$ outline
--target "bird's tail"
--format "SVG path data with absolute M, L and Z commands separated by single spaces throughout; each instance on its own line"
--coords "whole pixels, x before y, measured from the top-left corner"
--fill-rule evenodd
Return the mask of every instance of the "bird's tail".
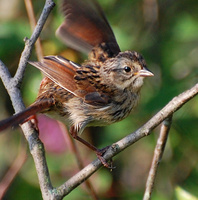
M 51 99 L 45 99 L 47 100 L 37 101 L 30 106 L 26 109 L 21 112 L 18 113 L 4 120 L 0 121 L 0 131 L 2 131 L 8 128 L 9 127 L 14 127 L 20 124 L 22 124 L 28 121 L 38 113 L 43 112 L 48 109 L 54 104 L 53 100 Z

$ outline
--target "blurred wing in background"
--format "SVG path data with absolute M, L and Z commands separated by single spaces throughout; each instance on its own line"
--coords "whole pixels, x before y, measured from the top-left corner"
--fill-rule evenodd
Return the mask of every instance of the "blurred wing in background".
M 113 56 L 117 55 L 120 51 L 120 49 L 116 41 L 115 37 L 111 28 L 103 12 L 98 3 L 94 0 L 62 0 L 62 9 L 65 19 L 61 26 L 60 26 L 56 32 L 57 36 L 65 43 L 72 48 L 85 53 L 89 53 L 93 48 L 101 44 L 101 43 L 105 43 L 108 47 L 108 51 L 110 51 Z

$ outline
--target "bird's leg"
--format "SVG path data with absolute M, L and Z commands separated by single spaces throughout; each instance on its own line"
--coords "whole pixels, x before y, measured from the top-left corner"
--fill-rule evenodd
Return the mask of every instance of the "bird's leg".
M 104 153 L 106 152 L 109 147 L 110 146 L 104 147 L 106 148 L 100 149 L 96 148 L 95 146 L 89 143 L 77 135 L 77 133 L 74 128 L 73 125 L 70 130 L 71 136 L 75 139 L 82 143 L 89 148 L 95 152 L 97 156 L 104 166 L 108 168 L 112 168 L 103 157 Z

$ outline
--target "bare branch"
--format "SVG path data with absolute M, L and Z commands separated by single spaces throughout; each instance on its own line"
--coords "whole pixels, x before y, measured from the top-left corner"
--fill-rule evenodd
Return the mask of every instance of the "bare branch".
M 37 132 L 28 126 L 26 126 L 27 122 L 26 124 L 22 125 L 23 132 L 26 133 L 31 133 L 28 138 L 25 138 L 28 140 L 30 151 L 33 157 L 37 173 L 41 190 L 43 199 L 45 200 L 49 200 L 54 199 L 53 196 L 55 195 L 50 191 L 53 191 L 53 188 L 51 183 L 50 176 L 46 160 L 44 147 L 38 136 L 38 132 Z
M 163 154 L 165 147 L 168 136 L 169 131 L 171 126 L 172 118 L 172 116 L 170 116 L 170 117 L 164 120 L 162 124 L 160 134 L 155 148 L 154 155 L 151 166 L 147 180 L 145 193 L 144 196 L 143 200 L 150 200 L 154 184 L 155 179 L 157 174 L 157 170 L 158 166 Z
M 24 0 L 28 16 L 31 27 L 32 32 L 34 30 L 36 25 L 36 21 L 33 8 L 32 3 L 32 1 L 30 0 Z M 38 60 L 41 60 L 43 56 L 43 52 L 41 44 L 40 38 L 38 38 L 35 44 L 35 47 Z
M 78 150 L 76 143 L 76 141 L 75 141 L 70 137 L 69 136 L 71 146 L 72 148 L 72 150 L 74 154 L 75 155 L 79 170 L 83 169 L 84 165 L 83 161 Z M 90 194 L 94 200 L 98 200 L 98 198 L 93 186 L 92 185 L 91 181 L 87 180 L 85 181 L 85 185 Z
M 36 26 L 30 39 L 25 38 L 25 47 L 21 57 L 17 71 L 14 77 L 16 85 L 20 84 L 21 81 L 24 74 L 25 68 L 27 64 L 28 60 L 29 59 L 33 48 L 35 43 L 39 36 L 48 17 L 50 13 L 50 12 L 55 5 L 53 1 L 51 0 L 46 0 L 44 7 L 44 8 L 38 21 Z
M 69 193 L 80 184 L 83 182 L 102 166 L 101 162 L 98 159 L 93 162 L 87 166 L 74 176 L 62 185 L 54 189 L 51 183 L 49 172 L 46 161 L 45 156 L 44 147 L 42 143 L 38 137 L 38 132 L 31 127 L 31 123 L 29 122 L 22 125 L 22 129 L 27 140 L 29 144 L 30 150 L 34 160 L 37 172 L 42 193 L 43 199 L 61 199 Z M 30 39 L 26 39 L 24 51 L 23 52 L 19 64 L 18 69 L 13 79 L 9 72 L 3 63 L 0 60 L 0 75 L 5 86 L 11 98 L 15 111 L 19 112 L 25 108 L 21 99 L 21 94 L 19 88 L 25 69 L 27 62 L 30 57 L 32 49 L 41 31 L 48 16 L 54 5 L 53 0 L 46 0 L 45 5 L 36 27 Z M 159 112 L 151 119 L 147 123 L 137 130 L 111 146 L 104 156 L 106 160 L 110 159 L 117 154 L 143 137 L 149 135 L 153 129 L 157 126 L 168 117 L 170 116 L 182 106 L 191 99 L 198 93 L 198 83 L 195 86 L 176 97 L 171 101 Z
M 26 160 L 27 155 L 26 154 L 26 145 L 21 145 L 19 151 L 19 152 L 16 158 L 13 162 L 11 166 L 6 173 L 0 183 L 0 199 L 3 199 L 3 197 L 13 180 L 22 167 Z
M 113 157 L 125 149 L 129 146 L 136 142 L 143 137 L 144 137 L 150 134 L 152 130 L 168 117 L 170 116 L 191 99 L 198 94 L 198 84 L 195 85 L 195 86 L 188 90 L 184 92 L 178 96 L 174 98 L 161 110 L 145 124 L 140 128 L 136 131 L 125 137 L 119 141 L 113 144 L 105 154 L 103 157 L 107 160 L 111 159 Z M 101 163 L 98 159 L 93 162 L 87 166 L 66 182 L 64 184 L 57 188 L 57 194 L 65 196 L 69 193 L 80 184 L 88 178 L 103 165 Z
M 7 90 L 9 90 L 9 88 L 10 82 L 12 78 L 10 73 L 8 69 L 2 61 L 0 59 L 0 76 L 4 85 Z
M 0 61 L 0 74 L 2 81 L 10 96 L 15 112 L 19 112 L 25 109 L 21 96 L 20 89 L 19 91 L 19 86 L 22 80 L 27 62 L 30 57 L 32 50 L 37 39 L 49 15 L 55 4 L 52 0 L 46 0 L 42 13 L 39 19 L 35 29 L 30 39 L 25 39 L 25 47 L 20 60 L 19 64 L 18 69 L 13 79 L 9 72 L 4 63 Z M 52 189 L 49 173 L 46 161 L 45 156 L 44 148 L 42 143 L 38 137 L 38 132 L 31 127 L 31 123 L 29 122 L 21 126 L 25 136 L 29 144 L 30 151 L 33 157 L 35 164 L 38 176 L 42 194 L 43 199 L 53 199 L 53 194 L 51 193 Z
M 2 61 L 0 59 L 0 76 L 5 87 L 8 92 L 9 96 L 10 94 L 11 101 L 15 110 L 15 112 L 19 112 L 24 109 L 25 109 L 25 107 L 23 103 L 20 91 L 18 87 L 17 87 L 13 84 L 14 80 L 11 76 L 8 70 L 8 69 Z
M 149 135 L 153 129 L 157 126 L 168 117 L 178 110 L 181 107 L 195 96 L 198 94 L 198 84 L 197 84 L 191 88 L 192 89 L 187 90 L 176 97 L 175 97 L 163 108 L 154 116 L 145 124 L 143 126 L 133 133 L 127 136 L 118 142 L 116 143 L 117 147 L 119 149 L 118 153 L 119 152 L 123 150 L 127 147 L 140 139 L 145 136 Z

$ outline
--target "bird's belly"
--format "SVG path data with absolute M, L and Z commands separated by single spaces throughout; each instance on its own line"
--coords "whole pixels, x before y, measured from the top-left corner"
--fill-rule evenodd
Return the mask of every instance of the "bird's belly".
M 48 112 L 49 116 L 65 122 L 69 121 L 70 125 L 73 125 L 83 130 L 86 126 L 103 126 L 111 124 L 121 120 L 127 117 L 130 113 L 132 109 L 136 106 L 138 97 L 134 97 L 126 98 L 122 101 L 116 102 L 118 101 L 112 101 L 111 103 L 104 105 L 91 105 L 87 103 L 86 103 L 80 98 L 76 97 L 60 105 L 55 107 L 52 112 Z
M 134 102 L 129 101 L 124 105 L 120 105 L 116 103 L 111 103 L 104 106 L 95 106 L 84 103 L 78 104 L 72 107 L 69 112 L 69 117 L 71 121 L 79 123 L 85 121 L 86 121 L 88 126 L 103 126 L 111 124 L 121 120 L 127 117 L 128 116 L 135 105 Z

